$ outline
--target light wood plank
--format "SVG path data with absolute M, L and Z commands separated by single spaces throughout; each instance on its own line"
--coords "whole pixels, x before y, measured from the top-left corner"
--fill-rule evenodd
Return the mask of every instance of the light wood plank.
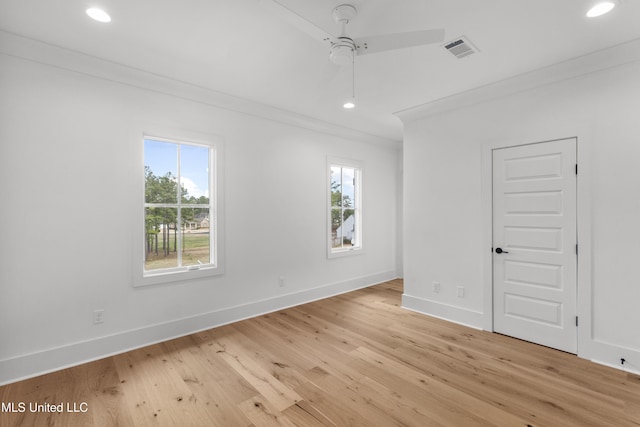
M 250 419 L 240 409 L 234 410 L 234 394 L 228 393 L 228 388 L 224 388 L 224 382 L 219 380 L 223 371 L 224 376 L 234 378 L 233 373 L 219 369 L 219 365 L 212 363 L 210 357 L 204 357 L 201 349 L 195 344 L 195 340 L 190 336 L 163 343 L 163 347 L 167 349 L 167 359 L 173 364 L 197 403 L 204 406 L 211 420 L 211 425 L 231 426 L 236 425 L 251 425 Z M 257 394 L 256 390 L 249 386 L 240 388 L 240 396 Z M 235 381 L 241 381 L 241 377 L 237 376 Z M 220 364 L 225 363 L 220 360 Z
M 273 427 L 283 426 L 288 427 L 295 427 L 295 424 L 292 422 L 272 405 L 266 398 L 261 395 L 258 395 L 253 398 L 239 404 L 238 407 L 256 426 Z
M 255 360 L 254 356 L 245 350 L 242 346 L 242 337 L 237 335 L 232 339 L 225 337 L 217 337 L 214 342 L 217 347 L 217 354 L 234 370 L 239 374 L 259 392 L 265 399 L 269 401 L 277 411 L 281 411 L 302 400 L 302 399 L 294 390 L 289 388 L 273 376 L 269 371 L 265 369 Z

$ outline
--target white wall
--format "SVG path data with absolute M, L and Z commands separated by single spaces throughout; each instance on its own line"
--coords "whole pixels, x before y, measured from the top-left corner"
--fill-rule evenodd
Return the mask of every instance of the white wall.
M 316 131 L 294 124 L 303 120 L 292 115 L 287 125 L 287 113 L 238 101 L 234 109 L 246 108 L 250 115 L 213 105 L 229 103 L 228 98 L 167 80 L 165 88 L 161 79 L 66 51 L 13 37 L 15 44 L 4 39 L 0 51 L 0 225 L 0 384 L 227 322 L 387 280 L 396 276 L 397 213 L 395 199 L 399 186 L 397 144 L 315 123 Z M 141 201 L 137 199 L 141 163 L 141 141 L 131 136 L 143 132 L 148 124 L 224 137 L 225 205 L 226 220 L 225 275 L 215 278 L 161 286 L 134 288 L 132 241 Z M 328 260 L 326 254 L 326 156 L 356 159 L 364 163 L 363 226 L 365 250 L 361 255 Z M 103 307 L 105 323 L 92 325 L 92 311 Z M 286 276 L 286 287 L 278 287 L 278 277 Z M 278 119 L 259 118 L 261 111 Z
M 404 160 L 404 266 L 405 286 L 404 305 L 416 310 L 480 328 L 491 329 L 491 257 L 490 222 L 486 218 L 490 208 L 490 185 L 486 185 L 490 162 L 486 155 L 492 147 L 521 144 L 577 136 L 580 171 L 578 178 L 579 275 L 578 308 L 580 319 L 578 355 L 635 372 L 640 372 L 640 324 L 638 268 L 640 257 L 640 114 L 640 42 L 636 41 L 621 46 L 435 103 L 399 113 L 405 123 Z M 456 286 L 465 286 L 465 298 L 456 297 Z M 432 292 L 432 281 L 441 282 L 441 293 Z M 626 359 L 625 365 L 619 364 L 622 357 Z

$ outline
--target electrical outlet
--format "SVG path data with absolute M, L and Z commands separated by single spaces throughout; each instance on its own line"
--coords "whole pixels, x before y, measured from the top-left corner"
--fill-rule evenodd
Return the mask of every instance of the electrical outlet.
M 463 286 L 458 286 L 457 289 L 457 297 L 462 298 L 464 297 L 465 289 Z
M 433 292 L 435 293 L 439 293 L 440 291 L 440 283 L 435 281 L 434 281 L 432 285 L 433 285 Z
M 284 287 L 285 285 L 285 278 L 284 276 L 280 276 L 279 279 L 279 287 Z
M 104 323 L 104 309 L 95 309 L 93 313 L 93 323 L 95 324 L 99 324 Z

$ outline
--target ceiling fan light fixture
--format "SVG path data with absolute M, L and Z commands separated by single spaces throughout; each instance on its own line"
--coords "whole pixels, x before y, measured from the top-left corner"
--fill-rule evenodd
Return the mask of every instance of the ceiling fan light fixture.
M 351 51 L 341 48 L 331 50 L 330 57 L 331 62 L 339 66 L 345 66 L 351 64 L 353 55 Z
M 343 108 L 348 109 L 353 109 L 355 106 L 355 102 L 354 104 L 353 100 L 348 100 L 343 104 Z
M 592 6 L 587 12 L 586 15 L 587 17 L 592 18 L 604 15 L 614 9 L 616 5 L 616 1 L 601 1 Z
M 353 63 L 356 52 L 355 44 L 351 38 L 345 37 L 340 37 L 331 47 L 329 56 L 331 61 L 337 65 L 342 66 L 350 65 Z
M 86 14 L 93 19 L 99 22 L 106 23 L 107 23 L 111 22 L 111 18 L 109 14 L 103 10 L 99 8 L 90 8 L 86 10 Z

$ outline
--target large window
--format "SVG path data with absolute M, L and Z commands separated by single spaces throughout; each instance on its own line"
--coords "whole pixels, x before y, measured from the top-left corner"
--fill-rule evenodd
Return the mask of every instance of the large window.
M 361 192 L 362 170 L 360 165 L 356 162 L 337 159 L 329 159 L 329 236 L 328 253 L 329 257 L 348 255 L 362 248 L 361 223 Z
M 218 247 L 219 221 L 217 209 L 217 195 L 216 163 L 217 151 L 215 145 L 148 136 L 143 139 L 144 171 L 144 222 L 142 275 L 143 283 L 158 283 L 218 273 Z

